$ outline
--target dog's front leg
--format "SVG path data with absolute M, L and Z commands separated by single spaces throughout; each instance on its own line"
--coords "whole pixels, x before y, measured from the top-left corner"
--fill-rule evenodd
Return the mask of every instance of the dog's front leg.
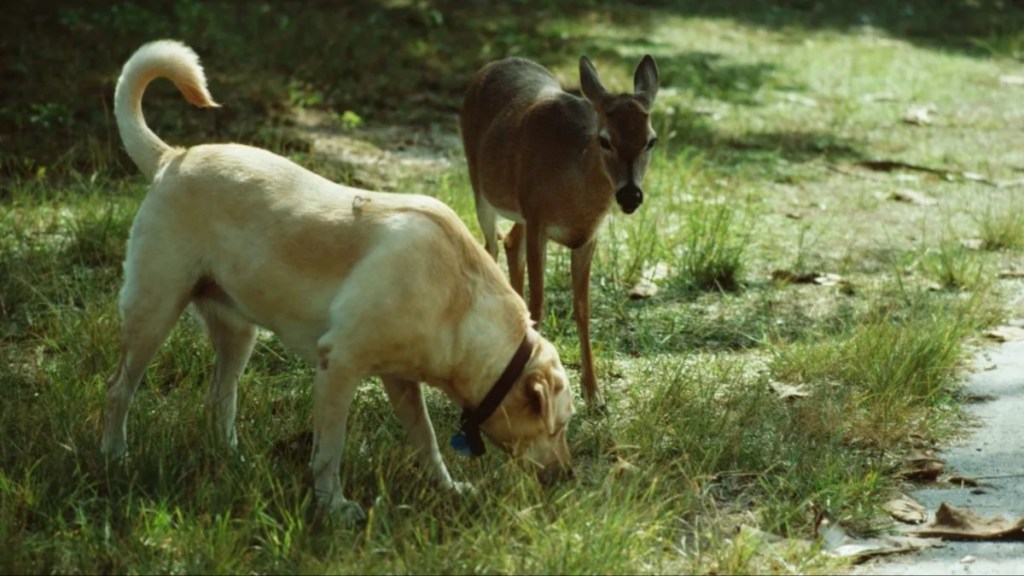
M 446 489 L 460 492 L 471 487 L 465 484 L 453 481 L 443 461 L 425 403 L 420 383 L 389 376 L 382 376 L 382 382 L 395 412 L 402 424 L 416 454 L 418 465 L 429 473 L 433 480 Z
M 357 524 L 366 520 L 366 514 L 359 505 L 344 498 L 340 481 L 339 471 L 345 440 L 347 420 L 359 378 L 352 374 L 346 360 L 330 352 L 330 348 L 321 350 L 319 363 L 314 386 L 313 426 L 314 436 L 311 465 L 318 508 L 330 518 L 338 518 L 350 524 Z

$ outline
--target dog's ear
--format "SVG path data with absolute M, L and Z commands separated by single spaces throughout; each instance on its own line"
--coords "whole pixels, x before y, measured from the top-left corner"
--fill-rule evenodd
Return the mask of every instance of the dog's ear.
M 549 380 L 543 374 L 537 374 L 530 377 L 527 383 L 526 393 L 531 409 L 545 424 L 549 434 L 554 434 L 556 427 L 556 413 L 554 405 L 556 391 L 552 390 L 552 386 Z

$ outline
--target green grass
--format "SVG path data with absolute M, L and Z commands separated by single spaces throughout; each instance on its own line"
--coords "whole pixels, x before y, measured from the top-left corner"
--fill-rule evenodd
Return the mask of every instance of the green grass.
M 343 3 L 81 2 L 14 7 L 0 27 L 7 81 L 0 86 L 0 463 L 0 572 L 345 573 L 832 573 L 845 567 L 813 543 L 816 517 L 827 512 L 853 534 L 872 535 L 891 526 L 878 506 L 900 486 L 893 472 L 907 451 L 936 446 L 961 428 L 958 390 L 977 334 L 1015 312 L 1008 303 L 1022 281 L 996 279 L 997 270 L 1020 267 L 1023 244 L 1018 189 L 956 176 L 971 171 L 998 183 L 1020 180 L 1018 88 L 998 82 L 1001 75 L 1019 73 L 1024 11 L 1011 3 L 981 2 L 695 2 L 644 1 L 641 6 L 598 1 L 485 3 L 360 1 Z M 240 388 L 238 452 L 225 453 L 206 437 L 202 395 L 213 371 L 212 351 L 195 319 L 185 316 L 150 366 L 129 417 L 129 460 L 109 468 L 98 455 L 99 427 L 106 379 L 117 365 L 117 301 L 126 238 L 145 186 L 121 148 L 109 107 L 122 62 L 144 41 L 167 36 L 184 39 L 201 55 L 221 110 L 190 110 L 171 87 L 156 83 L 144 103 L 147 119 L 161 137 L 178 145 L 231 140 L 267 147 L 340 182 L 438 196 L 478 230 L 454 116 L 471 72 L 492 58 L 513 54 L 536 58 L 572 84 L 580 52 L 592 56 L 606 85 L 625 90 L 640 54 L 651 52 L 663 78 L 653 118 L 659 137 L 639 213 L 612 216 L 600 234 L 592 278 L 592 330 L 599 381 L 608 394 L 608 416 L 579 412 L 568 433 L 578 472 L 574 481 L 545 490 L 494 449 L 478 462 L 442 450 L 454 477 L 474 483 L 478 492 L 460 499 L 438 493 L 414 467 L 402 431 L 379 384 L 368 379 L 357 394 L 342 473 L 346 494 L 371 512 L 365 528 L 327 527 L 314 523 L 308 463 L 312 371 L 269 336 L 260 338 Z M 575 384 L 580 368 L 566 249 L 549 247 L 544 333 L 556 344 Z M 426 397 L 439 438 L 455 430 L 458 410 L 433 391 Z M 654 297 L 630 301 L 628 289 L 660 264 L 667 270 Z M 771 279 L 777 271 L 840 275 L 842 283 L 782 283 Z M 890 160 L 948 171 L 953 177 L 917 170 L 871 171 L 859 162 Z M 916 127 L 900 120 L 907 107 L 934 104 L 934 123 Z M 894 202 L 889 193 L 906 187 L 936 198 L 933 207 Z M 341 146 L 390 156 L 367 163 L 343 161 L 331 145 Z M 767 545 L 742 525 L 788 538 L 784 546 Z M 800 386 L 807 396 L 781 399 L 772 385 Z
M 977 226 L 982 248 L 988 250 L 1018 250 L 1024 247 L 1024 206 L 1019 201 L 997 207 L 990 207 L 982 212 L 977 219 Z

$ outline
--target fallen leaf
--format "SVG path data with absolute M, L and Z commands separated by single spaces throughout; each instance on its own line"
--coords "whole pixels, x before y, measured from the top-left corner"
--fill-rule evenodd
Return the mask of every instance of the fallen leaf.
M 984 244 L 983 240 L 979 238 L 968 238 L 960 240 L 960 245 L 965 248 L 969 250 L 981 250 Z
M 645 278 L 641 278 L 629 291 L 629 297 L 632 299 L 644 299 L 652 297 L 658 292 L 658 286 L 653 282 Z
M 927 519 L 927 510 L 919 503 L 906 495 L 902 495 L 883 504 L 882 508 L 898 521 L 910 524 L 919 524 L 924 523 Z
M 902 189 L 894 191 L 890 195 L 891 199 L 917 205 L 926 206 L 936 204 L 937 201 L 933 198 L 923 193 L 908 189 Z
M 911 163 L 895 160 L 881 159 L 883 160 L 866 160 L 856 162 L 854 165 L 874 171 L 891 172 L 898 170 L 908 170 L 924 172 L 944 177 L 948 176 L 949 171 Z
M 810 394 L 804 385 L 791 385 L 775 381 L 771 381 L 769 384 L 770 388 L 777 394 L 780 399 L 798 398 L 810 396 Z
M 788 102 L 810 107 L 814 107 L 818 106 L 818 102 L 811 98 L 794 93 L 784 93 L 783 99 Z
M 646 269 L 641 273 L 641 277 L 629 292 L 630 299 L 643 299 L 653 297 L 658 291 L 658 287 L 657 282 L 668 276 L 668 266 L 664 263 L 658 263 L 653 266 Z
M 913 106 L 906 111 L 902 118 L 903 122 L 916 125 L 930 125 L 932 122 L 931 114 L 936 110 L 931 106 Z
M 940 538 L 925 538 L 909 536 L 884 536 L 867 539 L 860 539 L 850 536 L 835 522 L 823 517 L 819 522 L 816 528 L 816 532 L 822 544 L 822 549 L 831 555 L 849 559 L 856 563 L 875 556 L 915 551 L 943 545 Z
M 928 457 L 915 457 L 906 459 L 897 475 L 908 480 L 925 481 L 935 481 L 938 477 L 945 469 L 945 465 L 944 461 L 934 458 Z
M 770 277 L 774 280 L 787 283 L 804 284 L 814 283 L 819 276 L 819 273 L 813 271 L 807 272 L 796 272 L 788 270 L 783 270 L 779 269 L 772 272 Z
M 1000 84 L 1011 86 L 1024 86 L 1024 76 L 1012 75 L 1000 75 L 999 80 Z
M 840 275 L 831 273 L 824 273 L 826 274 L 819 275 L 814 281 L 816 284 L 824 286 L 831 286 L 843 283 L 845 281 Z
M 986 332 L 984 335 L 998 342 L 1009 342 L 1024 339 L 1024 328 L 1013 326 L 1001 326 Z
M 979 480 L 973 478 L 957 476 L 950 476 L 947 481 L 951 484 L 958 485 L 961 487 L 967 486 L 968 487 L 978 487 L 983 485 Z
M 610 469 L 610 474 L 615 477 L 622 477 L 636 471 L 636 467 L 628 461 L 617 455 L 614 457 L 614 461 Z
M 869 94 L 862 97 L 862 100 L 869 102 L 887 102 L 899 100 L 896 96 L 890 93 L 881 93 Z
M 776 281 L 794 284 L 814 284 L 822 286 L 838 286 L 844 294 L 852 294 L 854 291 L 852 284 L 838 274 L 830 273 L 821 273 L 812 271 L 806 272 L 797 272 L 779 269 L 775 270 L 771 273 L 771 278 Z
M 1024 270 L 1018 269 L 1005 269 L 998 272 L 997 275 L 1000 278 L 1006 279 L 1017 278 L 1024 278 Z
M 951 506 L 946 503 L 942 503 L 935 514 L 934 520 L 928 525 L 911 533 L 922 536 L 937 537 L 953 540 L 1005 540 L 1024 541 L 1024 517 L 1012 520 L 1002 516 L 986 518 L 982 517 L 970 509 Z

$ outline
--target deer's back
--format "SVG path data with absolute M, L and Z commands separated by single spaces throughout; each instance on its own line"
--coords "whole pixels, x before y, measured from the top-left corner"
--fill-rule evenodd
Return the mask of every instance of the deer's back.
M 596 126 L 592 108 L 584 99 L 565 92 L 555 78 L 542 66 L 522 58 L 510 58 L 490 63 L 477 73 L 466 92 L 460 119 L 463 142 L 474 188 L 496 206 L 505 210 L 522 213 L 518 197 L 529 183 L 521 180 L 543 171 L 547 182 L 553 184 L 559 179 L 556 173 L 575 167 Z

